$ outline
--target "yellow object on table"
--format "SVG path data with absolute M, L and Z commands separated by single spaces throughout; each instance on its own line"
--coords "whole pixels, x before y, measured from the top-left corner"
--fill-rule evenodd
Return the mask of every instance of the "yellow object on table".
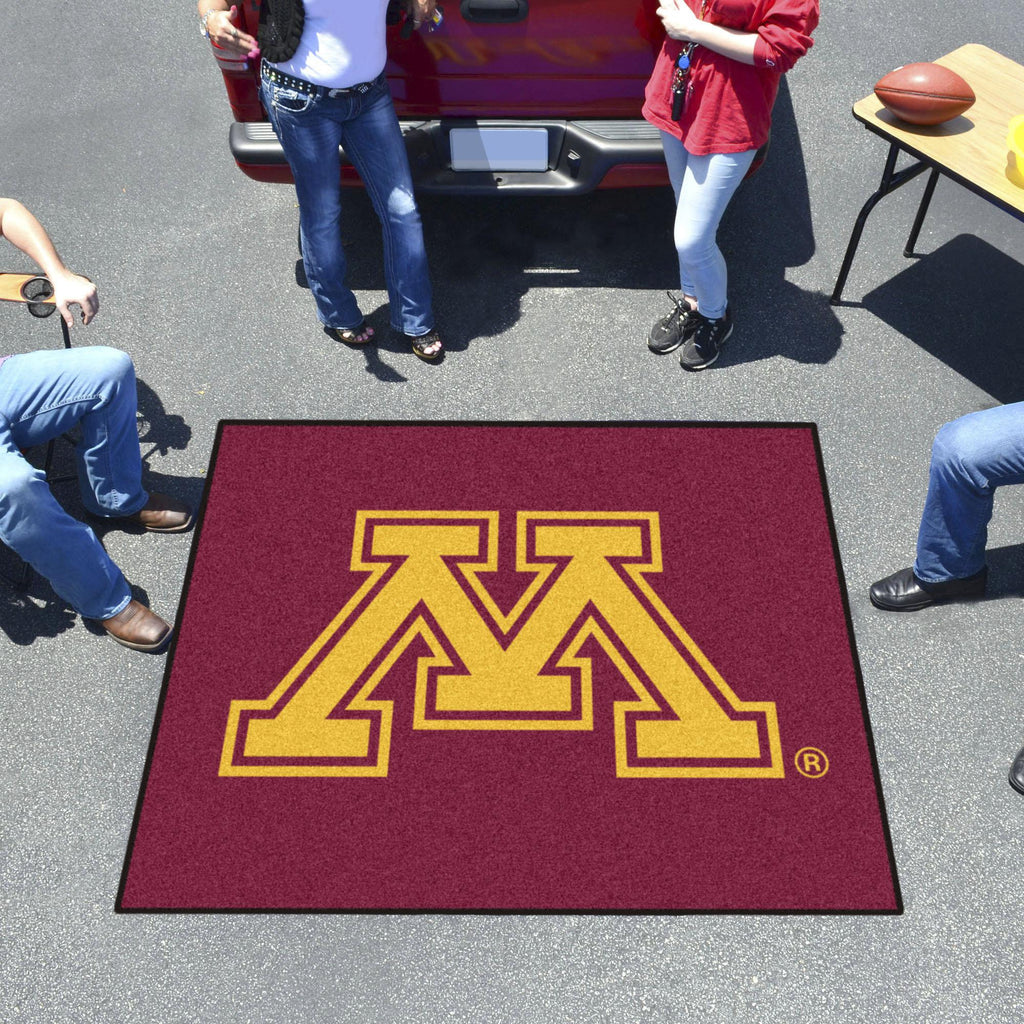
M 1015 185 L 1024 188 L 1024 115 L 1019 115 L 1010 120 L 1007 144 L 1009 149 L 1006 175 Z

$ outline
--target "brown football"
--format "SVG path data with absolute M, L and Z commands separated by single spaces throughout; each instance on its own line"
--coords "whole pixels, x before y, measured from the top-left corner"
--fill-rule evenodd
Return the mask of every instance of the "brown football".
M 935 125 L 949 120 L 963 113 L 972 106 L 976 98 L 972 89 L 962 77 L 944 66 L 934 63 L 912 63 L 893 70 L 880 79 L 874 89 L 876 97 L 898 118 L 909 123 L 921 125 Z

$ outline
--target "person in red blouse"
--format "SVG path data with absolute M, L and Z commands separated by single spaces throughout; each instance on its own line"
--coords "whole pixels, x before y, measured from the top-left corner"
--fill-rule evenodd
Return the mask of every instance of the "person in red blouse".
M 716 240 L 717 229 L 726 206 L 751 165 L 758 149 L 768 141 L 772 108 L 781 78 L 812 45 L 811 35 L 819 20 L 819 0 L 663 0 L 657 11 L 667 34 L 645 92 L 644 117 L 661 131 L 667 166 L 678 204 L 673 233 L 679 259 L 682 300 L 650 329 L 648 347 L 660 355 L 682 348 L 679 361 L 685 370 L 700 370 L 714 363 L 733 328 L 733 317 L 727 301 L 727 270 Z

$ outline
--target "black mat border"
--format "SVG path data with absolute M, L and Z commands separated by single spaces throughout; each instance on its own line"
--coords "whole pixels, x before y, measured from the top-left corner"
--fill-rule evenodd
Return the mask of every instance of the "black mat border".
M 680 420 L 495 421 L 475 420 L 298 420 L 223 419 L 218 422 L 177 611 L 172 641 L 169 649 L 115 903 L 116 914 L 210 914 L 279 915 L 283 914 L 350 915 L 576 916 L 779 916 L 874 916 L 887 917 L 903 915 L 904 906 L 858 652 L 817 424 L 813 422 Z M 326 427 L 406 427 L 427 429 L 437 427 L 504 428 L 616 428 L 621 429 L 680 428 L 809 430 L 812 436 L 855 675 L 896 902 L 893 910 L 761 908 L 757 909 L 717 908 L 686 909 L 642 908 L 618 909 L 586 908 L 359 908 L 176 907 L 124 908 L 124 892 L 170 678 L 178 638 L 224 428 L 239 426 Z

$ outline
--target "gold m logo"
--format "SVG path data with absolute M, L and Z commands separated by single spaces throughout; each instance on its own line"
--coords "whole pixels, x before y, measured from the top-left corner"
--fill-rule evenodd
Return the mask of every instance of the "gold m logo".
M 356 518 L 350 570 L 368 574 L 364 583 L 266 700 L 232 700 L 220 768 L 225 776 L 387 776 L 394 701 L 374 698 L 374 690 L 417 639 L 427 646 L 416 658 L 412 727 L 424 730 L 592 730 L 594 718 L 591 658 L 580 651 L 589 640 L 597 643 L 634 693 L 631 699 L 613 701 L 616 774 L 621 777 L 783 778 L 784 772 L 775 703 L 739 700 L 644 578 L 663 569 L 657 513 L 520 512 L 517 517 L 516 571 L 532 574 L 532 581 L 507 614 L 497 606 L 481 577 L 498 569 L 498 516 L 497 512 L 361 511 Z

